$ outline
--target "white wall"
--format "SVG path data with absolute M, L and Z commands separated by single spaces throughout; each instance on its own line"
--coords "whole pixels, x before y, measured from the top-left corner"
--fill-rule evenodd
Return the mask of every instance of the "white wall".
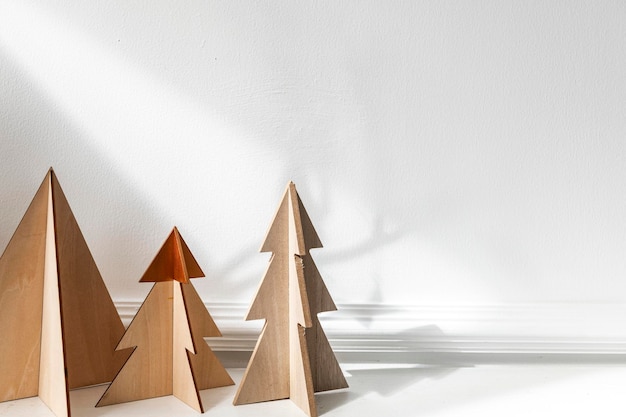
M 255 2 L 209 1 L 0 1 L 0 248 L 5 246 L 49 166 L 54 167 L 115 301 L 141 300 L 149 289 L 137 281 L 173 225 L 177 225 L 209 277 L 196 283 L 205 301 L 249 303 L 262 276 L 269 255 L 257 252 L 287 180 L 293 179 L 326 247 L 313 253 L 336 303 L 383 303 L 439 306 L 626 302 L 626 3 L 617 1 L 526 2 L 503 1 Z

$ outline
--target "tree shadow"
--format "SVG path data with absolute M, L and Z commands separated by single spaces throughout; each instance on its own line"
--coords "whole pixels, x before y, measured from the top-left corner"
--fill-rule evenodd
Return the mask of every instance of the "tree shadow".
M 410 387 L 423 384 L 427 381 L 441 379 L 455 372 L 459 368 L 444 366 L 432 366 L 408 368 L 395 368 L 391 364 L 389 368 L 381 369 L 351 369 L 347 368 L 349 388 L 335 392 L 317 393 L 316 398 L 319 415 L 323 415 L 333 410 L 343 407 L 352 402 L 359 400 L 373 392 L 384 397 L 389 397 Z
M 428 352 L 419 352 L 415 347 L 415 343 L 419 343 L 420 337 L 436 337 L 444 338 L 445 334 L 435 325 L 417 327 L 388 335 L 389 340 L 399 340 L 412 344 L 410 349 L 400 343 L 396 347 L 399 351 L 391 352 L 354 352 L 338 353 L 337 356 L 346 374 L 349 386 L 346 390 L 324 392 L 316 394 L 316 399 L 320 415 L 326 413 L 362 398 L 373 392 L 384 397 L 388 397 L 417 384 L 422 384 L 426 381 L 445 378 L 460 368 L 474 366 L 466 362 L 450 359 L 443 361 L 425 361 L 422 355 Z

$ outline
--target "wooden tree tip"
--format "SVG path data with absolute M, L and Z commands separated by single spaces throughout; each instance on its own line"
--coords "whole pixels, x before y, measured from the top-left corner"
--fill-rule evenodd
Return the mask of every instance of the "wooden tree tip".
M 194 278 L 205 277 L 204 273 L 176 227 L 174 227 L 172 231 L 151 263 L 140 280 L 140 282 L 158 282 L 174 280 L 184 283 L 189 283 L 189 278 Z
M 289 222 L 294 222 L 293 227 L 296 231 L 297 237 L 296 247 L 293 248 L 295 254 L 302 255 L 306 255 L 309 249 L 316 248 L 321 248 L 322 244 L 315 230 L 293 182 L 289 181 L 280 202 L 260 250 L 260 252 L 277 252 L 282 247 L 287 244 L 285 237 L 290 227 Z

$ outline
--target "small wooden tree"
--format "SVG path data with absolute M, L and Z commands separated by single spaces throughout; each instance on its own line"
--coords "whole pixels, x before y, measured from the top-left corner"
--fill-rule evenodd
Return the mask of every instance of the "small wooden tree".
M 189 279 L 205 276 L 176 228 L 175 227 L 139 282 L 156 282 L 116 349 L 135 348 L 132 354 L 97 404 L 101 406 L 167 395 L 173 395 L 201 413 L 205 411 L 198 390 L 235 384 L 206 342 L 204 336 L 221 336 L 220 332 Z
M 245 320 L 267 319 L 234 400 L 234 405 L 289 398 L 310 416 L 317 416 L 314 392 L 344 388 L 348 386 L 317 317 L 319 312 L 337 310 L 335 305 L 309 253 L 309 249 L 323 247 L 293 184 L 289 183 L 260 251 L 273 253 L 266 273 Z
M 51 168 L 38 190 L 0 260 L 0 369 L 0 401 L 37 396 L 59 417 L 70 416 L 69 389 L 109 382 L 131 352 L 115 352 L 114 347 L 124 332 L 124 328 L 72 211 L 54 172 Z

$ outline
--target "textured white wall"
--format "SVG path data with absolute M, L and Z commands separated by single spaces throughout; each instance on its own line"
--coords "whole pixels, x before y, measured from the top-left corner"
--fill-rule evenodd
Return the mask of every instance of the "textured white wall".
M 337 303 L 385 303 L 426 305 L 626 302 L 626 3 L 603 1 L 539 2 L 519 1 L 322 2 L 142 1 L 51 1 L 1 0 L 0 13 L 0 247 L 4 248 L 48 167 L 53 165 L 115 300 L 139 300 L 149 289 L 137 280 L 174 224 L 178 226 L 210 279 L 196 281 L 204 300 L 249 302 L 263 274 L 268 255 L 257 252 L 287 180 L 293 179 L 326 247 L 313 255 Z

